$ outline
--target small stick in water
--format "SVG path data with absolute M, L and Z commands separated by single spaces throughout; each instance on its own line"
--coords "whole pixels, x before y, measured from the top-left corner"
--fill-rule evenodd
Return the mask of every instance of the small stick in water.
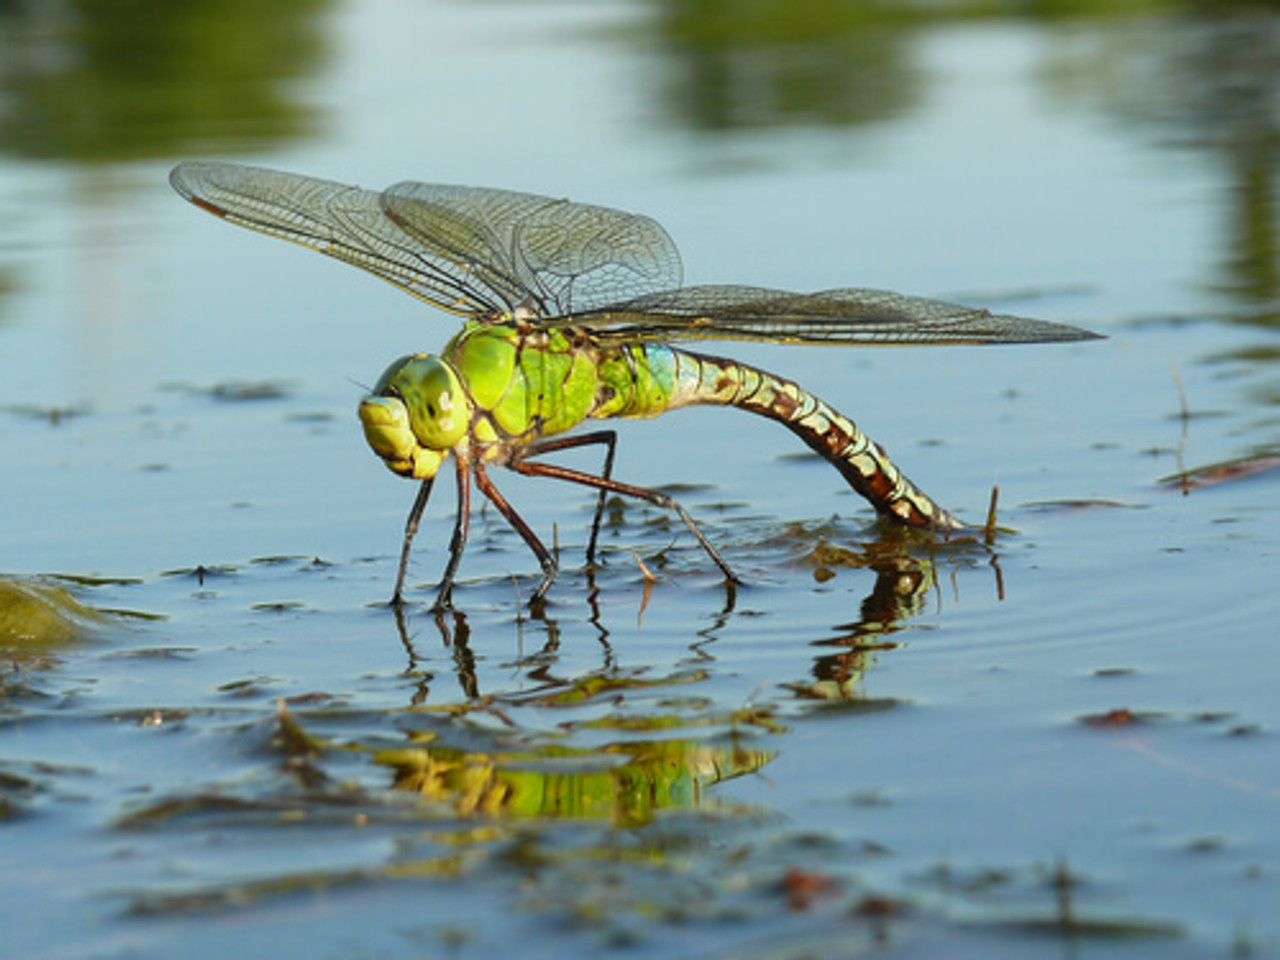
M 987 545 L 991 545 L 994 541 L 997 528 L 996 521 L 999 490 L 998 485 L 993 485 L 986 522 L 984 530 L 984 541 Z

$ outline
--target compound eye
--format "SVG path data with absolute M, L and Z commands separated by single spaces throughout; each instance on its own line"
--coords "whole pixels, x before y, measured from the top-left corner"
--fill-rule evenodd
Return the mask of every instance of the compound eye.
M 412 359 L 402 367 L 392 385 L 400 389 L 400 398 L 408 410 L 413 431 L 423 446 L 433 450 L 448 450 L 458 443 L 466 433 L 470 418 L 463 390 L 456 374 L 450 366 L 437 358 L 428 356 L 420 356 Z
M 403 398 L 396 379 L 405 366 L 423 355 L 406 355 L 399 358 L 386 368 L 375 384 L 371 392 L 373 396 L 392 397 L 399 399 Z

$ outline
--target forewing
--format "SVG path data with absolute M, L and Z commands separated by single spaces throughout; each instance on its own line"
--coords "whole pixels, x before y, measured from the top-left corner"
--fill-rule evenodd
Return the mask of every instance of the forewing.
M 535 315 L 549 317 L 594 309 L 680 285 L 682 274 L 678 251 L 666 231 L 651 218 L 608 208 L 523 193 L 470 187 L 405 182 L 392 186 L 382 193 L 386 214 L 423 247 L 467 271 L 468 282 L 493 291 L 521 290 L 528 298 L 508 305 L 513 310 L 521 306 Z
M 807 294 L 743 286 L 681 287 L 681 264 L 675 245 L 662 227 L 650 218 L 607 208 L 510 191 L 404 182 L 380 193 L 330 181 L 259 168 L 219 163 L 186 163 L 171 171 L 171 184 L 186 199 L 234 223 L 307 246 L 368 271 L 445 310 L 470 315 L 503 315 L 521 310 L 555 324 L 577 323 L 591 327 L 602 340 L 741 340 L 817 344 L 1029 343 L 1091 339 L 1097 335 L 1077 328 L 877 290 L 850 288 Z
M 796 344 L 861 345 L 1034 343 L 1094 339 L 1099 335 L 1072 326 L 1007 315 L 936 300 L 865 288 L 844 288 L 806 294 L 744 286 L 697 286 L 657 292 L 564 320 L 585 325 L 601 340 L 746 340 Z
M 340 183 L 266 169 L 229 164 L 200 162 L 180 164 L 170 174 L 171 184 L 184 198 L 232 223 L 301 244 L 368 271 L 445 310 L 466 314 L 497 313 L 526 298 L 523 290 L 476 284 L 467 264 L 458 263 L 401 229 L 384 211 L 382 194 Z

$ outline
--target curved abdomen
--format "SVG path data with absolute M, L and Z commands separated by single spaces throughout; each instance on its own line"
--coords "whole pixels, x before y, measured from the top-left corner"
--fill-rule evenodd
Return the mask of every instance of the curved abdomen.
M 627 346 L 601 365 L 602 383 L 610 385 L 592 417 L 647 417 L 684 406 L 703 405 L 733 406 L 781 422 L 823 458 L 833 464 L 851 486 L 885 516 L 909 525 L 947 530 L 961 527 L 951 514 L 925 494 L 896 467 L 881 448 L 847 418 L 793 382 L 739 362 L 655 344 Z

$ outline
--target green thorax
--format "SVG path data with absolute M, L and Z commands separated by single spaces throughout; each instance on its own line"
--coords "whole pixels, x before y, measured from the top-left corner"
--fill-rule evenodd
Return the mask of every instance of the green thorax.
M 471 321 L 444 349 L 443 358 L 458 374 L 475 406 L 477 440 L 492 441 L 549 436 L 567 431 L 588 418 L 653 417 L 670 408 L 681 367 L 673 350 L 662 345 L 618 344 L 598 342 L 585 329 L 569 326 L 548 329 L 519 321 L 499 324 Z

